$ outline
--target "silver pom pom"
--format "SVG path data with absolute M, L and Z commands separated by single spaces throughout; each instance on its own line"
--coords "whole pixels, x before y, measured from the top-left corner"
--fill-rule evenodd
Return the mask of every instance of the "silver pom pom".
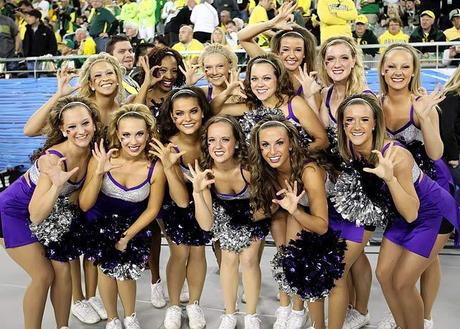
M 247 142 L 249 142 L 251 129 L 261 120 L 268 116 L 279 116 L 280 118 L 284 118 L 284 115 L 281 109 L 277 108 L 271 109 L 273 108 L 264 108 L 262 107 L 257 109 L 246 112 L 239 120 L 239 122 Z

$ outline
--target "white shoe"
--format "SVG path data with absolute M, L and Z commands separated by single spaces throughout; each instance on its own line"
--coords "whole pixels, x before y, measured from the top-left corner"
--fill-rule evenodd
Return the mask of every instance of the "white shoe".
M 291 309 L 287 323 L 286 328 L 289 329 L 303 329 L 307 322 L 307 318 L 308 316 L 305 310 L 300 311 L 292 310 Z
M 108 316 L 106 310 L 100 297 L 96 296 L 89 298 L 88 301 L 92 308 L 94 309 L 101 319 L 102 320 L 106 320 Z
M 192 329 L 202 329 L 206 326 L 206 322 L 203 311 L 199 305 L 197 301 L 196 300 L 194 304 L 190 304 L 186 306 L 186 310 L 189 322 L 189 328 Z
M 180 301 L 181 303 L 185 303 L 189 302 L 189 294 L 187 282 L 185 281 L 183 286 L 181 290 L 180 297 Z
M 247 329 L 260 329 L 261 325 L 261 321 L 258 316 L 257 314 L 247 314 L 244 318 L 244 328 Z
M 286 329 L 288 319 L 291 312 L 291 306 L 289 305 L 287 306 L 279 306 L 275 313 L 276 319 L 276 320 L 273 326 L 273 329 Z
M 156 308 L 161 308 L 165 307 L 167 303 L 166 302 L 164 295 L 163 286 L 160 279 L 154 284 L 151 284 L 151 291 L 150 298 L 152 305 Z
M 430 320 L 424 319 L 424 329 L 433 329 L 434 327 L 433 319 Z
M 105 328 L 108 329 L 122 329 L 122 325 L 121 321 L 117 318 L 115 318 L 110 321 L 108 321 Z
M 86 324 L 93 324 L 98 322 L 101 320 L 99 315 L 97 313 L 92 307 L 87 300 L 80 300 L 72 304 L 71 309 L 72 314 L 76 317 L 77 317 L 77 319 Z
M 278 291 L 276 297 L 277 301 L 280 301 L 280 291 Z
M 141 329 L 140 323 L 139 322 L 136 316 L 136 313 L 134 313 L 130 316 L 124 318 L 123 322 L 125 329 Z
M 219 327 L 217 328 L 220 329 L 235 329 L 237 324 L 237 319 L 235 314 L 225 314 L 221 316 L 221 322 Z
M 165 317 L 164 321 L 164 325 L 165 329 L 180 329 L 181 327 L 181 323 L 182 311 L 180 307 L 175 305 L 174 305 L 167 308 Z
M 360 312 L 353 308 L 348 308 L 346 316 L 342 329 L 357 329 L 361 328 L 370 323 L 370 318 L 369 311 L 366 315 L 362 315 Z
M 394 329 L 397 327 L 394 318 L 390 312 L 385 318 L 378 323 L 377 328 L 378 329 Z

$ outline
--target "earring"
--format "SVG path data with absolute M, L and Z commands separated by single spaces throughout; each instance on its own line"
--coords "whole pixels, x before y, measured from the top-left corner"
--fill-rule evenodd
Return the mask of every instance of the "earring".
M 204 119 L 204 114 L 202 114 L 201 118 Z
M 62 132 L 64 138 L 65 137 L 66 138 L 67 137 L 67 133 L 66 132 Z
M 292 151 L 292 148 L 289 148 L 289 151 Z
M 373 127 L 372 130 L 373 132 L 375 129 L 375 127 Z
M 412 74 L 411 77 L 414 77 L 416 75 Z
M 93 87 L 90 89 L 93 91 L 95 91 L 95 88 Z
M 235 149 L 239 149 L 239 145 L 237 145 L 239 144 L 235 145 Z

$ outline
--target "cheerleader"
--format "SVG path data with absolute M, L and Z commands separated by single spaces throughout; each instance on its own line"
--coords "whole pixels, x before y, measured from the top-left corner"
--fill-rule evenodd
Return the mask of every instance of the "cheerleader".
M 412 154 L 420 168 L 453 196 L 455 192 L 455 186 L 447 164 L 441 159 L 444 148 L 439 129 L 439 116 L 434 107 L 443 100 L 442 91 L 436 88 L 429 96 L 421 87 L 420 74 L 420 62 L 416 51 L 412 46 L 405 44 L 394 44 L 387 48 L 383 54 L 379 64 L 381 97 L 381 102 L 385 115 L 385 121 L 388 135 L 405 145 Z M 424 317 L 427 328 L 433 328 L 433 322 L 431 312 L 440 285 L 441 275 L 439 257 L 434 257 L 433 261 L 423 274 L 421 278 L 421 293 L 424 304 Z M 439 231 L 439 244 L 446 240 L 455 227 L 459 229 L 457 221 L 444 220 Z M 386 319 L 391 323 L 393 319 Z
M 50 295 L 58 328 L 67 328 L 71 303 L 70 270 L 68 260 L 78 252 L 68 239 L 73 235 L 68 232 L 74 229 L 73 221 L 79 217 L 74 204 L 77 192 L 83 183 L 90 154 L 90 146 L 96 131 L 100 126 L 99 114 L 94 104 L 81 97 L 66 97 L 57 102 L 49 112 L 48 124 L 45 128 L 46 140 L 43 148 L 34 154 L 35 163 L 24 175 L 0 194 L 0 208 L 5 247 L 8 254 L 16 263 L 24 269 L 31 278 L 31 283 L 25 291 L 24 302 L 24 328 L 40 328 L 48 292 L 51 287 Z M 45 248 L 39 241 L 46 243 Z
M 135 312 L 136 282 L 146 265 L 149 255 L 150 233 L 146 227 L 156 216 L 162 204 L 166 181 L 162 165 L 150 155 L 148 141 L 158 135 L 155 121 L 146 105 L 137 105 L 124 105 L 114 113 L 108 127 L 108 138 L 109 152 L 105 151 L 102 139 L 99 145 L 95 144 L 93 155 L 88 166 L 88 175 L 79 198 L 81 209 L 87 212 L 86 216 L 90 229 L 87 255 L 98 267 L 98 278 L 99 290 L 108 315 L 107 329 L 121 329 L 122 325 L 117 312 L 117 296 L 119 295 L 122 302 L 125 316 L 123 322 L 125 328 L 138 329 L 140 325 Z
M 200 155 L 200 130 L 202 126 L 211 115 L 210 108 L 202 89 L 195 87 L 185 87 L 172 91 L 166 99 L 160 111 L 160 135 L 165 143 L 169 143 L 165 146 L 157 139 L 152 143 L 153 151 L 162 161 L 167 179 L 170 193 L 177 191 L 181 191 L 181 196 L 165 201 L 163 218 L 164 226 L 170 249 L 170 256 L 167 266 L 167 282 L 170 305 L 167 310 L 164 322 L 165 329 L 180 329 L 181 323 L 180 292 L 186 278 L 189 289 L 189 303 L 186 308 L 190 328 L 195 329 L 204 328 L 206 324 L 203 312 L 199 304 L 207 269 L 205 254 L 205 245 L 210 241 L 211 237 L 209 233 L 202 230 L 195 219 L 193 202 L 189 202 L 189 197 L 192 190 L 191 184 L 185 184 L 184 174 L 190 175 L 187 165 L 196 161 Z
M 396 214 L 390 218 L 384 234 L 377 266 L 376 273 L 385 297 L 396 322 L 391 328 L 399 327 L 405 329 L 422 328 L 424 324 L 423 301 L 416 288 L 416 284 L 422 274 L 431 264 L 448 239 L 448 234 L 438 234 L 444 217 L 451 221 L 457 221 L 457 209 L 455 201 L 449 193 L 421 171 L 411 154 L 399 143 L 390 142 L 385 136 L 385 121 L 382 110 L 373 97 L 363 94 L 348 97 L 338 108 L 338 130 L 339 150 L 344 159 L 360 159 L 369 165 L 364 171 L 375 175 L 383 180 L 382 186 L 394 205 Z
M 222 262 L 220 274 L 224 296 L 225 314 L 218 329 L 234 329 L 237 323 L 235 306 L 237 298 L 238 282 L 238 264 L 242 266 L 243 283 L 246 299 L 246 315 L 244 319 L 245 328 L 260 328 L 260 321 L 256 313 L 256 309 L 259 296 L 261 281 L 261 274 L 259 264 L 259 251 L 262 241 L 268 233 L 269 224 L 267 220 L 254 222 L 249 202 L 250 187 L 248 182 L 250 178 L 249 173 L 245 167 L 247 151 L 243 134 L 240 127 L 235 119 L 228 116 L 223 117 L 217 116 L 207 121 L 201 138 L 202 158 L 201 166 L 206 169 L 202 171 L 197 165 L 194 170 L 189 165 L 192 177 L 188 177 L 193 183 L 194 190 L 193 194 L 196 218 L 201 228 L 214 233 L 214 239 L 219 240 L 222 251 Z M 208 179 L 207 174 L 212 174 L 213 179 Z
M 250 148 L 251 180 L 251 198 L 254 209 L 259 209 L 268 215 L 276 211 L 286 211 L 287 215 L 282 234 L 278 233 L 275 241 L 279 249 L 272 262 L 274 276 L 283 292 L 280 297 L 280 306 L 276 312 L 277 318 L 273 328 L 302 328 L 306 324 L 307 318 L 303 300 L 312 301 L 326 297 L 334 284 L 342 275 L 344 267 L 343 260 L 345 243 L 339 240 L 336 232 L 328 229 L 327 201 L 324 184 L 326 177 L 325 172 L 314 162 L 308 158 L 299 144 L 297 130 L 288 120 L 269 117 L 259 122 L 251 132 Z M 316 329 L 324 328 L 324 316 L 320 303 L 309 303 L 309 310 Z M 288 294 L 292 295 L 292 310 Z

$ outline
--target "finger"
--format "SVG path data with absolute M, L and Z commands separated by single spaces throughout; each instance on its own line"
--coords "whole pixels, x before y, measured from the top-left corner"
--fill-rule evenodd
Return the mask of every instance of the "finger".
M 104 140 L 102 137 L 99 144 L 99 151 L 101 154 L 101 155 L 105 154 L 104 141 Z
M 207 175 L 213 175 L 213 173 L 211 169 L 207 169 L 203 171 L 202 174 Z
M 106 155 L 108 159 L 109 157 L 109 159 L 111 158 L 113 153 L 119 150 L 115 148 L 113 148 L 109 150 Z
M 280 205 L 280 201 L 276 199 L 272 199 L 272 203 L 274 203 Z
M 163 155 L 156 151 L 150 150 L 149 153 L 152 154 L 158 158 L 161 159 Z
M 207 179 L 205 182 L 207 186 L 214 184 L 215 184 L 215 179 Z
M 79 169 L 79 167 L 77 167 L 73 168 L 71 171 L 67 172 L 69 173 L 69 177 L 73 176 Z
M 157 152 L 162 154 L 164 153 L 160 147 L 155 144 L 151 143 L 148 144 Z
M 193 183 L 194 180 L 193 177 L 190 176 L 184 173 L 184 178 Z
M 374 174 L 376 174 L 377 170 L 374 168 L 370 168 L 367 167 L 363 168 L 363 171 Z
M 292 187 L 289 183 L 287 179 L 285 179 L 285 185 L 287 189 L 288 192 L 292 192 Z
M 298 186 L 297 181 L 294 181 L 294 185 L 293 192 L 296 196 L 297 194 L 297 190 L 298 192 L 297 188 Z
M 190 163 L 188 165 L 189 170 L 193 177 L 196 177 L 197 174 Z
M 384 158 L 382 154 L 379 150 L 372 150 L 372 153 L 377 154 L 379 161 L 379 162 L 383 160 Z
M 283 189 L 279 191 L 275 194 L 277 195 L 281 195 L 287 193 L 287 190 L 285 189 Z
M 158 145 L 162 145 L 163 147 L 163 145 L 159 140 L 154 137 L 152 137 L 151 140 Z
M 300 200 L 305 194 L 306 193 L 304 189 L 299 195 L 298 194 L 297 200 Z

